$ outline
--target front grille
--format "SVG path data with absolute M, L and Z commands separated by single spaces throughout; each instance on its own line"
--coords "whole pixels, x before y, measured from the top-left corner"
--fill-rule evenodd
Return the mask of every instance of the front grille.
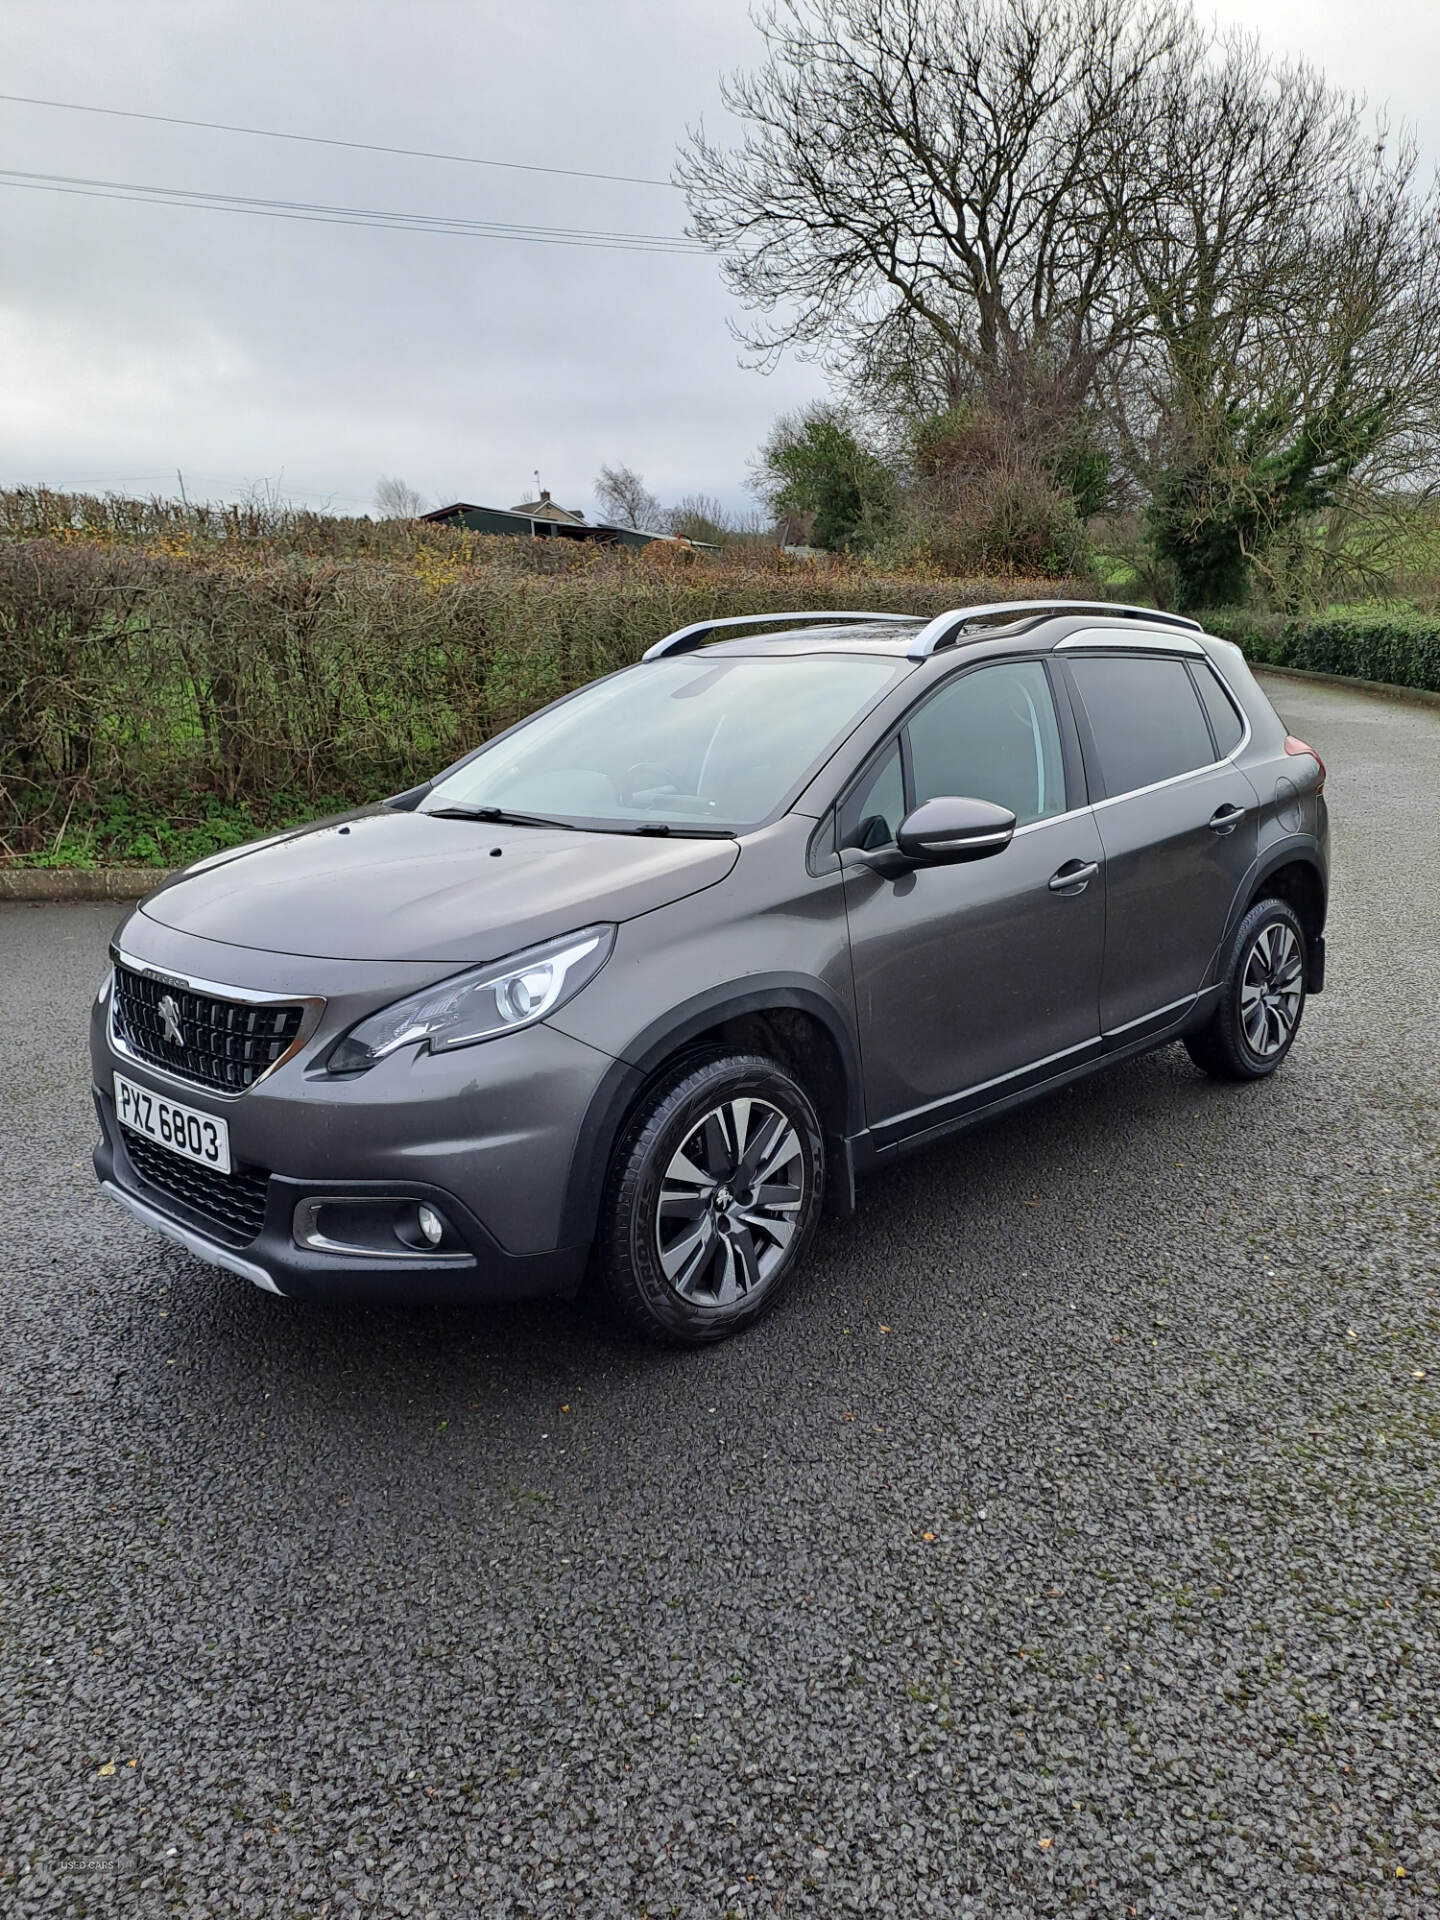
M 244 1002 L 191 991 L 117 964 L 115 971 L 114 1015 L 117 1034 L 138 1057 L 194 1084 L 235 1094 L 248 1088 L 294 1044 L 304 1017 L 304 1005 Z M 172 1037 L 178 1023 L 180 1039 Z
M 263 1227 L 270 1174 L 259 1168 L 238 1168 L 228 1175 L 189 1161 L 129 1129 L 121 1129 L 126 1154 L 142 1183 L 179 1202 L 204 1219 L 224 1238 L 242 1246 L 255 1239 Z

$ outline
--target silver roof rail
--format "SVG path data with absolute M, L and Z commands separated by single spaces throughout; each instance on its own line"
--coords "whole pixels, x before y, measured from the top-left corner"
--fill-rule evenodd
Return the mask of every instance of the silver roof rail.
M 1006 617 L 1076 614 L 1144 620 L 1151 623 L 1199 632 L 1203 630 L 1200 623 L 1187 617 L 1152 608 L 1117 603 L 1064 600 L 1057 599 L 1002 602 L 951 610 L 929 621 L 914 638 L 907 650 L 908 658 L 924 659 L 957 639 L 972 622 Z
M 696 622 L 674 631 L 651 646 L 641 657 L 646 661 L 690 651 L 702 644 L 708 635 L 721 629 L 780 623 L 868 623 L 881 622 L 914 623 L 922 617 L 915 615 L 857 611 L 812 610 L 807 611 L 722 617 Z

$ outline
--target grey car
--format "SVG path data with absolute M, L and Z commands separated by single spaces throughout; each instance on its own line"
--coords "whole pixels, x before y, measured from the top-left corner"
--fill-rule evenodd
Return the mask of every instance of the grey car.
M 706 1342 L 743 1328 L 776 1301 L 800 1268 L 822 1214 L 854 1211 L 857 1180 L 900 1154 L 1120 1059 L 1179 1039 L 1207 1074 L 1248 1081 L 1273 1073 L 1294 1042 L 1307 995 L 1323 987 L 1328 871 L 1324 765 L 1283 727 L 1234 646 L 1155 610 L 1056 601 L 962 608 L 929 621 L 857 611 L 709 621 L 668 636 L 638 663 L 559 700 L 406 794 L 200 862 L 153 893 L 120 925 L 92 1024 L 97 1170 L 106 1191 L 156 1231 L 270 1291 L 303 1299 L 475 1301 L 571 1292 L 591 1272 L 632 1326 L 667 1342 Z

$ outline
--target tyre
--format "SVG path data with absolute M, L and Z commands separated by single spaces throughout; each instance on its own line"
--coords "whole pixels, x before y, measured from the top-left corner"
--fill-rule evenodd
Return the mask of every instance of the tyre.
M 803 1261 L 822 1211 L 826 1155 L 819 1121 L 805 1088 L 773 1060 L 746 1053 L 687 1062 L 643 1099 L 617 1145 L 607 1185 L 601 1224 L 600 1269 L 609 1298 L 626 1323 L 650 1339 L 670 1345 L 698 1345 L 726 1338 L 751 1324 L 776 1303 Z
M 1218 1004 L 1206 1025 L 1184 1039 L 1193 1062 L 1213 1078 L 1252 1081 L 1273 1074 L 1293 1044 L 1305 1006 L 1306 943 L 1303 928 L 1293 911 L 1283 900 L 1263 899 L 1249 911 L 1231 939 L 1223 965 Z

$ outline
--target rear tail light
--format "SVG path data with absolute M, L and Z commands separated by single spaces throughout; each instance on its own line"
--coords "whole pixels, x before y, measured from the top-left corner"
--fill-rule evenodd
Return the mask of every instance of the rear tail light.
M 1291 756 L 1308 756 L 1314 759 L 1319 769 L 1319 780 L 1316 790 L 1317 794 L 1324 792 L 1326 778 L 1326 767 L 1320 755 L 1310 746 L 1298 737 L 1287 734 L 1284 741 L 1284 751 Z

